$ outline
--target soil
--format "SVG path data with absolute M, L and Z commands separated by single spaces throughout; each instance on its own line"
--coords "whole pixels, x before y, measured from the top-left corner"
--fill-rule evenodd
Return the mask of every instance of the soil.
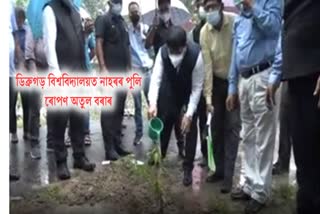
M 51 184 L 48 186 L 23 193 L 21 200 L 11 201 L 10 208 L 12 214 L 57 213 L 89 213 L 132 214 L 151 214 L 166 213 L 178 214 L 241 213 L 244 208 L 244 204 L 240 202 L 232 202 L 229 195 L 222 195 L 220 194 L 218 185 L 207 184 L 199 177 L 194 177 L 194 184 L 187 188 L 182 185 L 182 172 L 180 163 L 164 163 L 158 181 L 156 178 L 158 168 L 146 165 L 140 166 L 132 164 L 130 157 L 99 168 L 94 174 L 87 173 L 80 171 L 75 172 L 70 180 Z M 267 207 L 260 213 L 267 213 L 280 214 L 291 213 L 294 209 L 294 193 L 291 189 L 284 186 L 279 186 L 274 192 L 274 198 Z M 163 199 L 163 205 L 160 207 L 160 194 Z M 156 182 L 159 181 L 160 184 L 157 189 Z

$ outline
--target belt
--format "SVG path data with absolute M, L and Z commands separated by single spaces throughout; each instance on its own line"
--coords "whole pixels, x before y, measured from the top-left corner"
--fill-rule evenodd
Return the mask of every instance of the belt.
M 241 72 L 241 76 L 246 79 L 250 78 L 253 75 L 261 72 L 269 68 L 270 66 L 271 68 L 272 62 L 266 62 L 268 63 L 264 63 L 253 67 L 245 71 Z

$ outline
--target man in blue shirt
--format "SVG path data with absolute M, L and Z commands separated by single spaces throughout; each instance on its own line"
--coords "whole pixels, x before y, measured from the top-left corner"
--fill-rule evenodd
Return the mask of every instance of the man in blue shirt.
M 148 51 L 145 47 L 145 41 L 146 37 L 149 27 L 141 22 L 140 17 L 141 17 L 139 5 L 135 2 L 131 2 L 128 7 L 129 12 L 129 16 L 131 23 L 129 26 L 129 34 L 131 54 L 132 63 L 132 67 L 133 71 L 141 73 L 143 76 L 144 83 L 143 84 L 143 91 L 146 98 L 147 98 L 148 91 L 150 78 L 150 70 L 153 65 L 153 60 L 149 57 Z M 133 92 L 134 103 L 135 107 L 135 115 L 134 117 L 136 126 L 136 130 L 134 142 L 133 141 L 134 145 L 141 143 L 141 139 L 143 135 L 143 128 L 142 109 L 141 90 L 136 90 L 138 91 Z
M 240 103 L 241 117 L 243 128 L 243 151 L 244 155 L 243 162 L 245 181 L 243 188 L 232 193 L 232 199 L 251 199 L 245 209 L 245 213 L 257 213 L 265 205 L 271 194 L 272 174 L 272 164 L 275 141 L 276 113 L 274 106 L 274 99 L 269 98 L 270 91 L 274 91 L 279 77 L 273 73 L 271 68 L 275 57 L 275 49 L 281 28 L 281 23 L 282 1 L 276 0 L 243 0 L 236 4 L 240 8 L 241 14 L 234 22 L 233 51 L 232 61 L 230 67 L 228 97 L 226 103 L 228 110 L 231 111 L 238 107 L 238 93 L 240 98 Z M 238 82 L 240 76 L 239 93 L 238 92 Z

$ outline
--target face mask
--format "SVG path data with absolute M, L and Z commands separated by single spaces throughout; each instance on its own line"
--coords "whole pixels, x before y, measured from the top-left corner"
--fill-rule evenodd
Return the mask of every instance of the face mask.
M 164 22 L 168 22 L 170 20 L 171 16 L 170 12 L 164 12 L 166 13 L 161 13 L 159 14 L 160 20 L 161 18 Z
M 241 1 L 237 1 L 236 3 L 235 1 L 235 4 L 237 8 L 240 12 L 240 14 L 246 18 L 250 18 L 252 16 L 252 12 L 250 11 L 245 11 L 243 7 L 243 3 L 242 5 Z
M 215 10 L 211 12 L 208 12 L 207 15 L 207 22 L 213 26 L 215 26 L 219 23 L 221 19 L 220 10 Z
M 114 13 L 116 15 L 120 15 L 120 14 L 122 10 L 122 5 L 119 3 L 116 4 L 112 3 L 112 8 L 111 9 L 112 13 Z
M 134 14 L 130 16 L 130 19 L 133 24 L 135 24 L 139 22 L 140 18 L 140 16 L 138 14 Z
M 181 54 L 170 54 L 169 52 L 169 58 L 171 62 L 174 67 L 175 68 L 176 68 L 181 64 L 184 57 L 185 55 L 186 49 L 185 47 Z
M 205 20 L 206 18 L 206 13 L 203 7 L 202 6 L 199 8 L 198 15 L 200 20 Z

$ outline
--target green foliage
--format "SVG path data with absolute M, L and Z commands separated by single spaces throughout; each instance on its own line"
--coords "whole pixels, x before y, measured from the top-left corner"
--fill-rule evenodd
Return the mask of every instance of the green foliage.
M 94 19 L 103 12 L 104 12 L 106 7 L 107 3 L 108 0 L 83 0 L 83 5 L 85 9 L 86 9 L 93 19 Z
M 21 7 L 26 8 L 29 1 L 30 0 L 16 0 L 16 6 L 20 6 Z

